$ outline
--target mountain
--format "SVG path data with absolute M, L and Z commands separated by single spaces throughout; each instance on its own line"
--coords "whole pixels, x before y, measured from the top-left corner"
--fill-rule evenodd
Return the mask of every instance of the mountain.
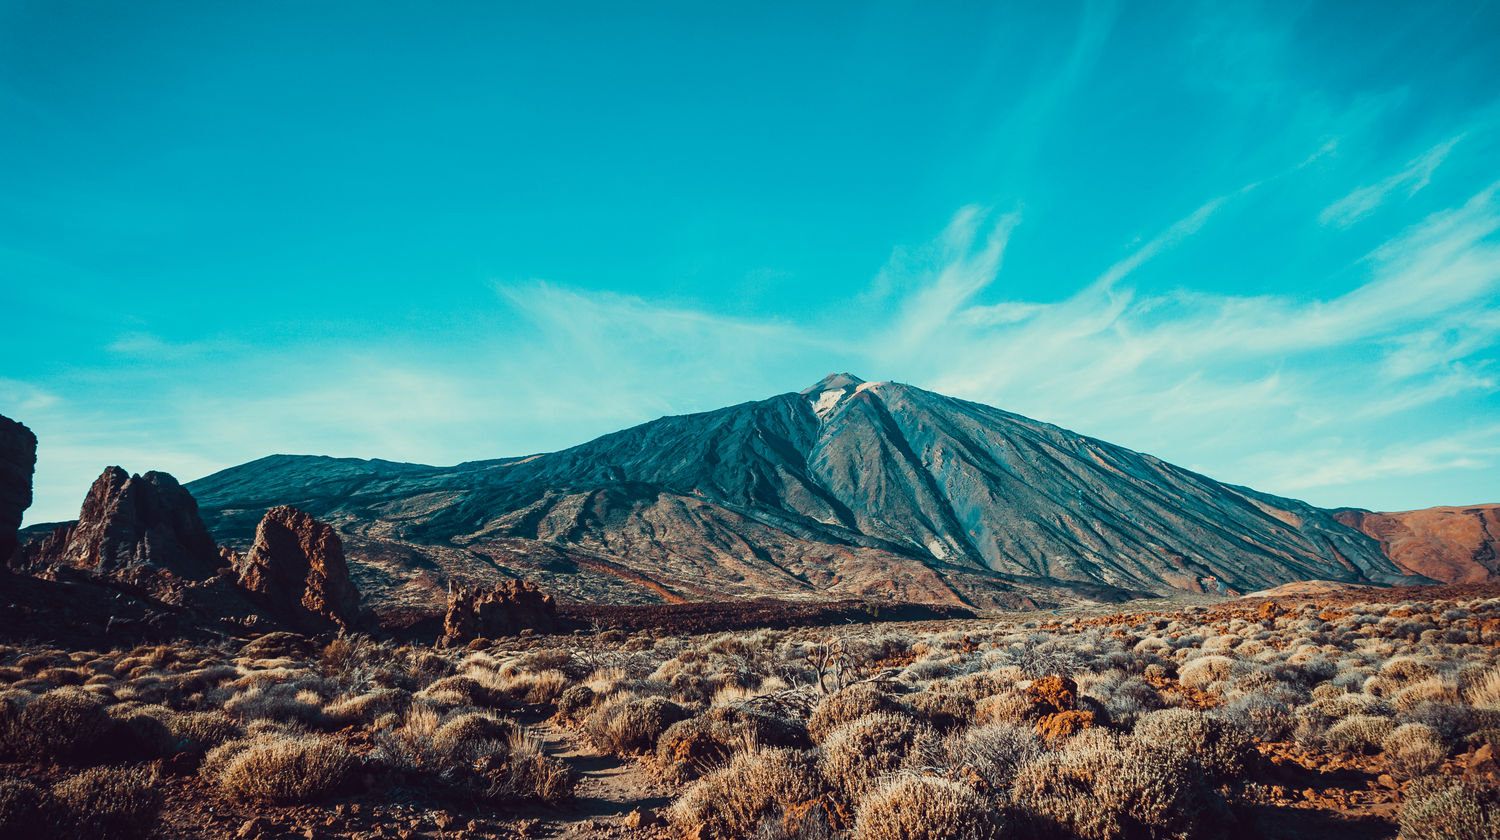
M 1500 503 L 1462 507 L 1438 507 L 1404 512 L 1378 513 L 1356 509 L 1341 509 L 1334 511 L 1335 518 L 1380 542 L 1384 552 L 1399 567 L 1408 573 L 1426 576 L 1449 583 L 1478 583 L 1500 578 Z
M 1208 587 L 1247 592 L 1306 578 L 1365 583 L 1417 582 L 1388 559 L 1377 541 L 1305 503 L 1224 484 L 1145 455 L 1001 410 L 900 384 L 834 374 L 808 389 L 704 413 L 661 418 L 563 451 L 439 467 L 374 460 L 276 455 L 226 470 L 188 484 L 218 540 L 243 546 L 266 508 L 289 503 L 340 529 L 362 593 L 395 602 L 432 600 L 443 582 L 528 577 L 566 598 L 615 602 L 675 601 L 728 596 L 850 594 L 904 600 L 1018 606 L 1077 596 L 1105 599 Z

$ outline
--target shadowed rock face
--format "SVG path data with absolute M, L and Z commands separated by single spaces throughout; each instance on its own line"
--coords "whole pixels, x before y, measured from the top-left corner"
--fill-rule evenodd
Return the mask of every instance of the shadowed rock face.
M 1143 592 L 1199 591 L 1208 577 L 1240 593 L 1306 578 L 1384 584 L 1407 579 L 1373 540 L 1308 504 L 1223 484 L 1144 455 L 1001 410 L 894 383 L 870 383 L 839 373 L 803 391 L 699 414 L 662 418 L 561 452 L 445 467 L 313 457 L 274 456 L 215 474 L 192 484 L 222 539 L 243 540 L 258 513 L 273 503 L 294 502 L 383 556 L 409 550 L 451 578 L 524 577 L 566 598 L 619 602 L 830 593 L 917 601 L 1009 606 L 1024 598 L 1065 591 L 1109 600 Z
M 296 508 L 284 505 L 269 510 L 259 524 L 253 546 L 237 568 L 240 586 L 259 600 L 273 613 L 287 617 L 294 626 L 310 632 L 350 629 L 358 618 L 359 592 L 350 579 L 344 557 L 342 541 L 334 529 Z
M 0 565 L 16 552 L 18 544 L 16 533 L 21 523 L 24 511 L 30 506 L 32 499 L 32 479 L 35 463 L 37 439 L 25 425 L 0 415 Z
M 110 467 L 92 484 L 75 523 L 62 526 L 40 543 L 28 547 L 30 566 L 70 566 L 102 575 L 130 577 L 140 573 L 168 572 L 185 580 L 204 580 L 214 576 L 218 563 L 218 549 L 202 520 L 195 499 L 171 475 L 155 471 L 133 476 L 118 467 Z
M 1405 571 L 1447 583 L 1478 583 L 1500 579 L 1500 503 L 1465 507 L 1440 507 L 1404 512 L 1380 513 L 1351 509 L 1335 511 L 1336 519 L 1378 540 L 1389 557 Z
M 444 621 L 443 643 L 452 645 L 466 643 L 475 639 L 514 635 L 525 629 L 546 633 L 556 632 L 559 626 L 552 597 L 544 593 L 531 581 L 512 580 L 491 588 L 457 589 L 451 593 Z

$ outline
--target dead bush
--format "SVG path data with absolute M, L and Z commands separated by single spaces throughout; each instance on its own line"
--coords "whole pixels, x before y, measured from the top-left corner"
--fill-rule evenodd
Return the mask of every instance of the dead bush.
M 226 796 L 247 802 L 282 805 L 306 803 L 321 800 L 342 785 L 356 760 L 340 740 L 324 736 L 273 734 L 267 733 L 244 744 L 233 743 L 225 745 L 210 754 L 204 765 L 217 769 L 217 783 Z M 214 753 L 227 749 L 233 750 L 226 757 L 219 757 Z
M 1086 733 L 1059 753 L 1048 753 L 1020 770 L 1013 786 L 1013 798 L 1035 835 L 1042 838 L 1080 838 L 1084 840 L 1150 840 L 1197 837 L 1206 806 L 1206 795 L 1191 764 L 1179 755 L 1127 749 Z
M 843 795 L 847 802 L 856 803 L 877 786 L 883 777 L 899 770 L 913 753 L 922 756 L 930 753 L 936 741 L 934 730 L 905 715 L 877 712 L 859 718 L 830 733 L 821 745 L 820 768 L 830 787 Z
M 38 838 L 46 836 L 50 829 L 44 813 L 49 804 L 42 790 L 30 782 L 21 779 L 0 778 L 0 837 L 23 838 Z
M 808 720 L 808 732 L 814 743 L 820 743 L 833 731 L 852 721 L 870 714 L 879 712 L 903 714 L 907 712 L 900 703 L 871 684 L 859 683 L 837 691 L 823 698 L 814 709 Z
M 692 785 L 669 810 L 669 819 L 678 830 L 686 832 L 702 830 L 704 836 L 726 840 L 749 837 L 766 821 L 782 827 L 792 811 L 822 798 L 826 790 L 815 761 L 808 754 L 790 749 L 755 749 L 735 755 L 728 764 L 709 773 Z
M 668 779 L 682 781 L 695 778 L 728 760 L 732 754 L 756 747 L 802 747 L 808 744 L 807 734 L 798 721 L 783 717 L 743 704 L 711 708 L 702 715 L 677 722 L 668 727 L 657 740 L 656 763 Z
M 1440 767 L 1447 756 L 1447 748 L 1440 734 L 1430 726 L 1416 723 L 1408 723 L 1397 727 L 1381 742 L 1381 749 L 1389 765 L 1394 769 L 1412 778 L 1432 773 Z
M 104 738 L 111 728 L 112 721 L 104 705 L 90 693 L 79 688 L 69 687 L 52 690 L 31 699 L 19 708 L 0 716 L 0 721 L 10 718 L 9 731 L 0 736 L 0 745 L 12 756 L 22 760 L 88 763 L 100 757 Z
M 540 739 L 518 728 L 507 737 L 504 749 L 486 755 L 476 765 L 476 769 L 489 783 L 482 796 L 493 802 L 534 801 L 555 805 L 570 797 L 577 784 L 577 778 L 571 766 L 562 759 L 546 754 Z
M 138 767 L 95 767 L 66 779 L 53 787 L 52 796 L 59 824 L 65 833 L 100 840 L 131 840 L 148 837 L 154 833 L 163 800 L 162 793 L 156 788 L 157 776 L 153 769 Z
M 1044 745 L 1033 727 L 1009 722 L 1000 722 L 978 726 L 952 733 L 944 740 L 942 749 L 948 773 L 973 785 L 983 793 L 1007 791 L 1020 768 L 1042 754 Z
M 988 840 L 1001 837 L 1005 827 L 1001 811 L 969 787 L 945 779 L 919 776 L 902 776 L 874 791 L 860 803 L 853 833 L 855 840 Z
M 649 753 L 655 751 L 658 740 L 666 728 L 686 718 L 686 712 L 678 705 L 662 697 L 636 697 L 628 695 L 617 695 L 594 709 L 588 717 L 584 728 L 593 744 L 602 751 L 610 754 Z
M 1372 715 L 1356 714 L 1345 718 L 1330 727 L 1326 735 L 1327 743 L 1333 748 L 1354 753 L 1373 753 L 1379 751 L 1384 741 L 1395 730 L 1395 723 L 1390 718 Z
M 1140 719 L 1134 730 L 1135 739 L 1152 749 L 1185 758 L 1200 769 L 1211 784 L 1231 782 L 1243 777 L 1257 754 L 1254 743 L 1247 733 L 1228 722 L 1201 711 L 1177 708 L 1153 712 Z
M 1412 783 L 1399 814 L 1400 840 L 1492 840 L 1500 835 L 1500 788 L 1477 780 L 1460 780 L 1426 777 Z

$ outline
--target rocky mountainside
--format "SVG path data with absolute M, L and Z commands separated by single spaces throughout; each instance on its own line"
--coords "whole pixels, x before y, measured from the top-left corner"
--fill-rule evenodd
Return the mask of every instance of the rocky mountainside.
M 443 467 L 310 456 L 270 456 L 190 483 L 208 525 L 221 542 L 245 546 L 266 509 L 290 503 L 341 530 L 361 592 L 383 601 L 441 600 L 444 579 L 474 584 L 525 576 L 566 598 L 618 603 L 676 601 L 716 596 L 841 594 L 981 605 L 1025 605 L 1072 594 L 1114 599 L 1138 593 L 1225 587 L 1243 593 L 1306 578 L 1371 583 L 1415 582 L 1383 553 L 1379 542 L 1305 503 L 1219 483 L 1151 457 L 1001 410 L 895 383 L 869 383 L 838 373 L 803 391 L 704 413 L 661 418 L 560 452 Z
M 1500 578 L 1500 503 L 1465 507 L 1439 507 L 1405 512 L 1379 513 L 1354 509 L 1335 510 L 1335 518 L 1380 542 L 1385 553 L 1401 568 L 1411 574 L 1425 576 L 1449 583 L 1478 583 Z

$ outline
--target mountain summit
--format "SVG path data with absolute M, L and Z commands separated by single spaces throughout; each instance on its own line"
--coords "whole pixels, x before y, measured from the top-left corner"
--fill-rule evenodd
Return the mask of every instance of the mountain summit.
M 1309 578 L 1365 583 L 1413 582 L 1381 550 L 1379 543 L 1309 504 L 1224 484 L 1137 452 L 1004 411 L 893 382 L 870 383 L 839 372 L 802 391 L 698 414 L 661 418 L 560 452 L 443 467 L 309 456 L 271 456 L 189 484 L 218 539 L 245 543 L 267 507 L 291 503 L 343 531 L 363 591 L 413 592 L 416 568 L 463 580 L 526 576 L 565 596 L 586 600 L 667 601 L 723 596 L 844 594 L 991 605 L 1037 602 L 1069 593 L 1099 598 L 1223 588 L 1244 592 Z

